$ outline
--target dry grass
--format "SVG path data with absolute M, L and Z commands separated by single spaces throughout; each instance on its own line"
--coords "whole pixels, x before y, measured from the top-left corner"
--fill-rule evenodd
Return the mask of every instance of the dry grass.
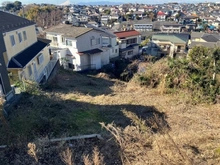
M 47 110 L 51 113 L 56 111 L 55 115 L 61 118 L 69 116 L 73 117 L 70 121 L 74 121 L 74 125 L 83 126 L 76 130 L 77 133 L 98 133 L 104 131 L 100 129 L 94 129 L 100 122 L 104 121 L 107 129 L 111 132 L 115 134 L 115 137 L 120 137 L 123 139 L 117 139 L 118 144 L 121 144 L 123 153 L 121 156 L 126 165 L 132 162 L 135 164 L 189 164 L 220 164 L 220 105 L 190 105 L 186 98 L 190 97 L 185 93 L 174 95 L 170 95 L 164 94 L 163 89 L 149 89 L 139 86 L 132 81 L 128 83 L 122 82 L 114 79 L 110 79 L 104 75 L 88 75 L 76 73 L 70 73 L 63 70 L 43 93 L 45 103 L 43 107 L 39 106 L 36 102 L 39 102 L 38 97 L 30 100 L 31 104 L 19 107 L 18 111 L 30 112 L 33 106 Z M 111 164 L 111 155 L 107 155 L 113 147 L 104 148 L 102 144 L 103 149 L 99 151 L 104 157 L 100 161 L 108 159 L 107 164 Z M 97 156 L 91 152 L 83 153 L 84 157 L 84 164 L 94 164 L 93 158 Z M 68 135 L 74 133 L 72 125 L 68 126 L 64 134 Z M 147 128 L 143 135 L 143 126 L 147 124 Z M 128 113 L 123 115 L 121 110 L 125 109 Z M 132 157 L 126 158 L 130 154 L 136 155 L 136 158 Z M 113 122 L 116 124 L 111 127 L 108 124 Z M 54 101 L 60 106 L 54 106 Z M 50 118 L 45 121 L 54 121 Z M 129 122 L 131 117 L 134 122 Z M 165 117 L 161 117 L 160 114 L 164 114 Z M 138 140 L 142 141 L 140 146 Z M 134 143 L 127 143 L 126 140 Z M 159 116 L 154 118 L 155 114 Z M 139 125 L 138 128 L 133 125 Z M 145 156 L 143 160 L 141 156 Z M 63 118 L 62 120 L 69 120 Z M 58 124 L 54 126 L 59 126 L 59 122 Z M 133 116 L 134 113 L 137 117 Z M 45 118 L 48 116 L 42 116 Z
M 219 138 L 220 140 L 220 131 L 219 127 L 220 123 L 220 105 L 190 105 L 185 98 L 188 98 L 187 93 L 183 93 L 178 95 L 165 95 L 161 90 L 153 89 L 148 89 L 144 87 L 137 86 L 134 82 L 125 83 L 117 80 L 111 80 L 109 79 L 107 84 L 114 84 L 108 87 L 112 92 L 108 94 L 103 94 L 100 92 L 96 95 L 84 94 L 75 92 L 71 92 L 59 95 L 62 99 L 66 99 L 66 97 L 73 97 L 77 98 L 77 101 L 90 103 L 100 106 L 100 110 L 106 111 L 115 110 L 110 106 L 116 106 L 119 108 L 123 109 L 126 104 L 129 111 L 136 106 L 146 107 L 153 106 L 159 111 L 166 114 L 166 120 L 170 127 L 169 134 L 163 135 L 154 135 L 155 140 L 152 145 L 153 149 L 149 152 L 150 156 L 158 163 L 156 155 L 160 154 L 161 156 L 159 162 L 168 162 L 164 164 L 175 164 L 178 159 L 180 163 L 187 163 L 182 160 L 189 162 L 199 164 L 205 163 L 206 164 L 218 164 L 220 161 L 220 157 L 216 152 L 220 147 Z
M 67 165 L 74 165 L 73 160 L 73 154 L 70 148 L 68 147 L 67 149 L 60 154 L 61 160 Z

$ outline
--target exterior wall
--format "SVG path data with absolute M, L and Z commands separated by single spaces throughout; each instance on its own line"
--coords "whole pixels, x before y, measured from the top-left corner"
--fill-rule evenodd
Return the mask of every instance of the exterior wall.
M 24 75 L 26 79 L 38 78 L 41 73 L 42 73 L 49 62 L 50 61 L 49 48 L 47 47 L 45 47 L 39 54 L 35 56 L 35 58 L 30 61 L 23 70 Z M 38 64 L 38 56 L 42 53 L 44 57 L 44 60 L 42 64 Z M 32 72 L 32 73 L 30 76 L 28 70 L 28 66 L 31 66 Z M 34 66 L 36 63 L 36 70 L 37 72 L 35 72 Z M 21 77 L 21 73 L 20 71 L 19 77 L 21 78 L 22 76 Z M 36 75 L 34 74 L 36 73 Z M 49 76 L 48 74 L 47 76 Z
M 152 31 L 153 29 L 153 25 L 151 24 L 134 24 L 134 29 L 138 31 Z
M 90 56 L 90 61 L 91 65 L 95 65 L 95 69 L 101 69 L 101 54 L 95 54 Z
M 103 51 L 101 54 L 101 66 L 109 64 L 110 54 L 111 53 L 110 50 L 112 49 L 107 48 L 106 49 L 102 49 Z
M 8 61 L 9 60 L 15 55 L 22 51 L 36 42 L 37 42 L 37 36 L 35 28 L 35 25 L 31 25 L 24 28 L 19 29 L 5 33 L 4 40 L 8 57 Z M 15 43 L 15 44 L 13 47 L 11 44 L 10 35 L 14 35 Z M 21 32 L 22 37 L 22 41 L 19 43 L 18 33 Z M 27 40 L 24 41 L 23 31 L 26 31 Z
M 119 44 L 118 46 L 116 37 L 112 38 L 111 39 L 111 44 L 112 48 L 110 48 L 110 56 L 108 57 L 113 58 L 119 56 Z
M 0 73 L 2 84 L 3 91 L 6 96 L 12 89 L 10 85 L 9 76 L 8 78 L 8 73 L 4 60 L 3 54 L 6 50 L 3 39 L 2 33 L 0 31 L 0 44 L 1 42 L 0 47 L 0 62 L 1 64 L 0 69 Z
M 171 27 L 162 26 L 161 29 L 161 31 L 167 33 L 168 32 L 172 32 L 170 33 L 176 32 L 180 33 L 181 31 L 181 27 L 177 27 L 169 26 Z
M 102 47 L 102 43 L 101 34 L 98 33 L 93 31 L 89 31 L 91 32 L 86 33 L 86 35 L 83 35 L 77 38 L 76 46 L 78 50 L 78 52 L 81 52 L 97 48 L 101 48 Z M 100 42 L 99 44 L 91 45 L 91 40 L 93 36 L 95 40 L 96 39 L 100 38 Z
M 119 45 L 115 45 L 117 46 L 112 47 L 112 49 L 110 49 L 110 59 L 113 58 L 120 56 L 119 55 Z
M 158 15 L 157 17 L 158 21 L 165 21 L 166 16 L 164 15 Z
M 79 70 L 83 70 L 89 68 L 90 64 L 91 64 L 90 61 L 90 56 L 86 54 L 82 55 L 80 55 L 79 59 L 80 57 L 80 61 L 79 68 L 82 68 Z

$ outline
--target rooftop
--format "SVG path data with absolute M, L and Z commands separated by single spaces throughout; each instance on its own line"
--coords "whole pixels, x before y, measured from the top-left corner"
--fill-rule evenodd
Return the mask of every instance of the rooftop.
M 8 68 L 22 68 L 26 66 L 38 53 L 50 43 L 50 40 L 44 39 L 38 39 L 38 41 L 31 46 L 26 49 L 13 57 L 12 57 L 10 61 L 9 60 Z
M 76 38 L 92 30 L 93 30 L 93 28 L 79 27 L 66 24 L 61 24 L 50 28 L 46 30 L 45 31 L 50 34 L 51 33 L 55 33 L 64 35 L 66 37 L 71 37 Z
M 1 11 L 0 12 L 0 31 L 3 32 L 7 32 L 15 30 L 21 28 L 32 25 L 36 24 L 35 23 L 31 21 L 21 17 L 17 16 L 13 14 Z
M 134 30 L 128 30 L 130 31 L 126 31 L 114 32 L 114 33 L 118 38 L 122 39 L 128 37 L 140 35 L 140 33 L 138 31 Z

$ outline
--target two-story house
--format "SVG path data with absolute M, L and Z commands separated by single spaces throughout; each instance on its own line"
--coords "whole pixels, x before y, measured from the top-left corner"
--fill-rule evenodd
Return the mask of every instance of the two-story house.
M 160 11 L 157 13 L 157 21 L 165 21 L 166 19 L 166 14 L 164 12 Z
M 183 25 L 177 24 L 165 24 L 161 26 L 161 32 L 164 33 L 180 33 L 182 30 Z
M 139 54 L 139 46 L 141 42 L 141 35 L 138 31 L 134 30 L 128 30 L 130 31 L 126 31 L 114 32 L 114 33 L 117 37 L 117 38 L 119 45 L 119 51 L 120 51 L 119 55 L 123 58 L 130 58 L 134 57 L 134 56 Z
M 52 49 L 56 48 L 54 53 L 58 54 L 61 64 L 64 68 L 73 70 L 78 71 L 89 69 L 100 69 L 104 65 L 108 64 L 111 57 L 112 58 L 118 56 L 119 52 L 118 47 L 116 40 L 116 36 L 112 34 L 109 34 L 103 30 L 93 26 L 84 27 L 80 27 L 64 24 L 59 25 L 46 30 L 46 38 L 52 40 L 51 45 Z
M 138 20 L 133 22 L 133 24 L 134 30 L 139 31 L 153 31 L 153 23 L 151 21 L 144 19 L 142 20 Z
M 57 59 L 55 59 L 50 56 L 49 47 L 50 40 L 43 39 L 37 38 L 35 27 L 35 23 L 21 17 L 4 12 L 0 11 L 0 27 L 6 49 L 3 53 L 4 61 L 6 65 L 7 69 L 9 73 L 13 78 L 12 82 L 25 79 L 34 81 L 39 83 L 48 79 L 54 67 L 57 62 Z

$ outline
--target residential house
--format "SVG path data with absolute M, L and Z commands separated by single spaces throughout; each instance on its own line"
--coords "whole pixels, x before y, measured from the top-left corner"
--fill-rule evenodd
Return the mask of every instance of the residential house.
M 141 40 L 141 36 L 139 32 L 135 30 L 128 30 L 130 31 L 126 31 L 114 32 L 114 33 L 117 37 L 117 38 L 119 45 L 119 49 L 120 53 L 119 55 L 123 58 L 130 58 L 134 57 L 134 56 L 139 54 L 139 47 Z
M 164 33 L 180 33 L 182 30 L 183 25 L 177 24 L 165 24 L 161 26 L 161 32 Z
M 152 22 L 148 20 L 142 19 L 144 20 L 133 21 L 133 24 L 134 30 L 139 31 L 152 31 L 153 29 L 153 22 Z
M 157 13 L 157 21 L 165 21 L 166 19 L 166 14 L 164 12 L 160 11 Z
M 195 46 L 203 46 L 213 48 L 217 46 L 220 46 L 220 35 L 218 34 L 200 33 L 202 32 L 192 32 L 191 35 L 191 39 L 188 44 L 189 49 L 193 48 Z
M 102 25 L 106 25 L 108 22 L 110 18 L 110 16 L 108 15 L 103 15 L 101 18 L 101 23 Z
M 51 44 L 51 48 L 56 55 L 57 53 L 61 63 L 66 69 L 70 69 L 76 71 L 80 71 L 90 69 L 100 69 L 104 65 L 109 64 L 109 59 L 119 56 L 119 47 L 116 41 L 116 36 L 106 31 L 91 25 L 85 25 L 88 27 L 80 27 L 64 24 L 59 25 L 46 30 L 46 38 L 52 40 Z
M 35 23 L 21 17 L 0 11 L 0 28 L 3 35 L 3 44 L 5 44 L 5 52 L 3 52 L 4 61 L 8 71 L 10 75 L 14 79 L 10 79 L 12 83 L 15 81 L 27 79 L 25 80 L 31 80 L 37 82 L 37 83 L 44 82 L 48 79 L 53 69 L 57 62 L 57 59 L 50 56 L 49 47 L 50 40 L 43 39 L 37 38 L 35 27 Z
M 168 56 L 174 57 L 176 54 L 181 53 L 183 54 L 186 53 L 187 49 L 187 45 L 189 40 L 189 34 L 185 33 L 173 34 L 167 34 L 161 33 L 163 34 L 153 34 L 151 40 L 151 41 L 148 45 L 148 46 L 150 49 L 150 53 L 151 55 L 160 56 L 160 57 L 166 55 L 170 55 Z M 155 46 L 160 49 L 154 50 Z M 153 44 L 153 49 L 151 49 L 151 47 Z M 149 45 L 150 44 L 152 45 Z

